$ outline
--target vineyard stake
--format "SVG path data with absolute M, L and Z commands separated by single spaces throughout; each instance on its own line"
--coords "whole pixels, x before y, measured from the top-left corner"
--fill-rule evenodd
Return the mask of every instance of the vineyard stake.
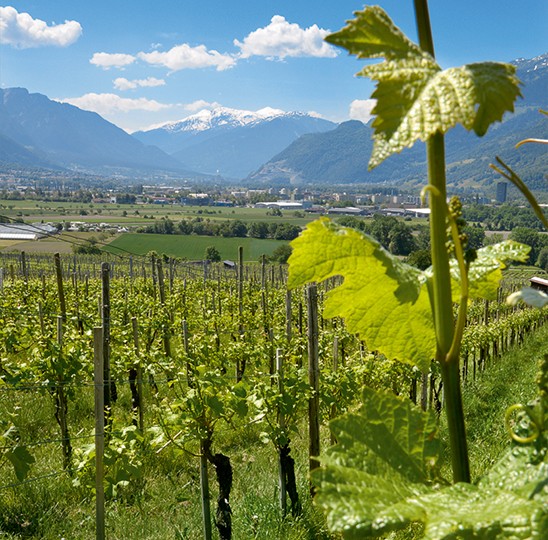
M 57 381 L 55 401 L 56 409 L 56 417 L 60 426 L 63 452 L 63 468 L 68 469 L 70 474 L 70 469 L 72 449 L 69 436 L 67 418 L 66 416 L 68 408 L 68 404 L 63 385 L 65 383 L 63 380 L 62 373 L 58 372 L 57 375 Z M 62 365 L 61 360 L 63 340 L 63 320 L 61 316 L 57 316 L 57 343 L 59 346 L 59 364 Z
M 211 540 L 212 538 L 211 516 L 209 487 L 208 478 L 208 463 L 206 453 L 206 441 L 201 439 L 200 446 L 200 480 L 201 498 L 202 510 L 203 524 L 204 540 Z
M 280 508 L 283 516 L 285 517 L 287 512 L 286 487 L 286 479 L 283 460 L 282 448 L 278 448 L 279 456 L 279 496 Z M 283 362 L 282 349 L 278 348 L 276 351 L 276 371 L 278 378 L 278 390 L 280 395 L 283 395 Z M 282 433 L 285 429 L 285 418 L 283 412 L 278 408 L 278 417 L 279 427 Z
M 102 351 L 104 374 L 103 378 L 104 382 L 104 403 L 105 425 L 109 426 L 111 411 L 111 403 L 114 392 L 112 386 L 110 374 L 110 268 L 109 263 L 103 262 L 101 266 L 102 290 L 102 301 L 101 305 L 103 349 Z
M 320 455 L 320 437 L 319 414 L 319 369 L 318 346 L 318 317 L 317 288 L 315 284 L 310 284 L 307 288 L 308 330 L 308 360 L 309 382 L 311 388 L 312 394 L 309 400 L 309 466 L 310 472 L 319 466 L 318 456 Z M 311 492 L 313 496 L 315 491 L 313 486 L 311 486 Z
M 138 336 L 138 326 L 136 317 L 132 317 L 132 324 L 135 353 L 137 360 L 137 402 L 139 422 L 139 428 L 142 434 L 144 429 L 143 410 L 144 403 L 143 402 L 143 382 L 142 363 L 140 355 L 139 341 Z
M 102 327 L 94 327 L 94 382 L 95 390 L 94 394 L 95 408 L 95 454 L 96 476 L 95 481 L 96 503 L 96 540 L 105 540 L 105 511 L 104 488 L 103 480 L 104 474 L 104 465 L 103 461 L 104 451 L 104 414 L 105 406 L 104 399 L 105 393 L 104 388 L 105 384 L 104 375 L 103 338 L 103 331 Z
M 285 299 L 286 315 L 285 313 L 286 319 L 286 338 L 289 345 L 292 337 L 292 296 L 291 290 L 287 290 Z
M 66 319 L 66 307 L 64 291 L 60 256 L 58 252 L 54 254 L 54 259 L 56 274 L 58 290 L 60 306 L 61 314 L 64 323 Z

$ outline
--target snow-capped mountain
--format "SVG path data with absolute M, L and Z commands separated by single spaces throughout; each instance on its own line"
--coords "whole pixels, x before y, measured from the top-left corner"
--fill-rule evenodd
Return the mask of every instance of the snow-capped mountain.
M 336 124 L 313 115 L 300 112 L 286 112 L 268 107 L 256 111 L 240 110 L 222 107 L 211 110 L 203 110 L 180 121 L 166 123 L 148 130 L 136 132 L 132 135 L 147 145 L 155 145 L 193 169 L 208 174 L 218 174 L 226 177 L 243 178 L 286 147 L 303 134 L 324 132 L 334 128 Z
M 268 107 L 255 111 L 241 110 L 223 107 L 219 107 L 212 110 L 204 109 L 197 113 L 178 121 L 167 122 L 153 127 L 145 132 L 149 132 L 153 129 L 162 129 L 171 133 L 186 132 L 198 132 L 218 128 L 230 128 L 239 127 L 285 115 L 304 114 L 302 113 L 286 113 L 281 110 Z

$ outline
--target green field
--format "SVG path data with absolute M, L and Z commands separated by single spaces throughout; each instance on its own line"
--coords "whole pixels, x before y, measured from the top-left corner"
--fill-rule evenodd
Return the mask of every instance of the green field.
M 192 260 L 202 260 L 207 246 L 215 246 L 220 253 L 222 259 L 237 260 L 239 246 L 243 246 L 245 260 L 252 261 L 258 261 L 261 255 L 271 255 L 276 248 L 287 243 L 283 241 L 248 238 L 229 238 L 208 236 L 184 235 L 137 234 L 127 233 L 121 235 L 102 249 L 114 254 L 122 253 L 118 248 L 135 254 L 144 255 L 151 251 L 174 257 Z
M 143 204 L 119 204 L 40 201 L 30 200 L 0 200 L 0 214 L 13 219 L 22 219 L 26 222 L 45 222 L 82 221 L 90 223 L 98 223 L 102 222 L 127 226 L 141 226 L 150 224 L 154 219 L 168 218 L 175 222 L 188 218 L 200 217 L 214 221 L 222 221 L 239 219 L 247 223 L 260 221 L 265 222 L 283 222 L 303 226 L 310 221 L 316 219 L 316 215 L 296 213 L 292 210 L 282 211 L 283 217 L 269 215 L 270 211 L 265 208 L 239 207 L 219 207 L 207 206 L 203 207 L 179 205 Z

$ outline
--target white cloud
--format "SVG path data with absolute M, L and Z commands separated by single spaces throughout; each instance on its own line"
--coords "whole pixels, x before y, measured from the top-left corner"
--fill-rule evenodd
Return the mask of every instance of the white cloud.
M 89 93 L 80 97 L 70 98 L 66 98 L 60 101 L 72 104 L 82 109 L 95 112 L 101 115 L 107 115 L 120 112 L 127 113 L 133 111 L 148 111 L 155 112 L 172 107 L 170 104 L 164 104 L 157 101 L 144 98 L 131 99 L 129 98 L 123 98 L 115 94 L 107 93 L 98 94 L 96 93 Z
M 208 102 L 204 100 L 197 100 L 193 102 L 184 105 L 184 109 L 190 112 L 196 112 L 205 109 L 214 109 L 222 106 L 217 102 Z
M 165 80 L 152 77 L 148 77 L 145 79 L 138 79 L 130 80 L 121 77 L 114 80 L 114 86 L 117 90 L 121 90 L 121 91 L 133 89 L 140 87 L 154 87 L 163 86 L 166 84 Z
M 118 53 L 110 53 L 101 52 L 97 53 L 94 53 L 93 57 L 90 59 L 90 63 L 104 69 L 117 68 L 121 68 L 131 64 L 137 59 L 133 56 L 128 54 Z
M 140 59 L 150 64 L 164 66 L 174 71 L 178 71 L 184 69 L 192 69 L 208 67 L 214 67 L 219 71 L 225 70 L 234 66 L 236 61 L 233 56 L 226 54 L 222 54 L 215 50 L 208 50 L 204 45 L 200 45 L 193 47 L 187 44 L 176 45 L 167 52 L 154 51 L 149 53 L 141 52 L 137 55 Z
M 0 7 L 0 43 L 23 49 L 28 48 L 47 46 L 58 46 L 65 47 L 75 42 L 82 35 L 82 26 L 76 21 L 66 21 L 62 24 L 52 24 L 48 26 L 46 22 L 39 19 L 34 19 L 29 13 L 20 13 L 14 8 L 10 6 Z
M 368 99 L 366 100 L 355 100 L 351 102 L 350 106 L 349 115 L 350 119 L 359 120 L 366 123 L 372 118 L 372 111 L 377 101 L 373 99 Z
M 315 111 L 308 111 L 307 114 L 312 117 L 314 118 L 318 118 L 322 119 L 324 118 L 322 114 Z
M 303 30 L 297 23 L 289 23 L 283 16 L 275 15 L 266 27 L 257 29 L 244 38 L 243 42 L 234 39 L 234 44 L 241 49 L 241 58 L 247 58 L 253 56 L 263 56 L 271 58 L 300 57 L 308 56 L 334 58 L 339 53 L 323 39 L 330 31 L 320 28 L 315 24 Z

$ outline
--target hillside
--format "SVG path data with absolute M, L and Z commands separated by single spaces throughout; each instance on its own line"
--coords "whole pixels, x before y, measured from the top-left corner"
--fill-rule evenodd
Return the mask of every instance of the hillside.
M 215 174 L 230 178 L 241 178 L 245 177 L 290 144 L 300 136 L 309 133 L 320 133 L 332 129 L 336 124 L 307 114 L 295 112 L 287 113 L 279 110 L 268 108 L 253 112 L 219 107 L 211 111 L 205 110 L 178 122 L 171 122 L 151 130 L 133 133 L 135 137 L 145 143 L 156 145 L 194 170 L 209 174 Z
M 82 110 L 74 106 L 54 101 L 41 94 L 32 94 L 22 88 L 0 89 L 0 159 L 6 163 L 40 167 L 46 166 L 106 174 L 117 172 L 132 172 L 157 170 L 172 171 L 184 171 L 183 165 L 174 158 L 155 147 L 147 146 L 95 113 Z
M 460 127 L 450 131 L 446 139 L 446 147 L 448 170 L 448 184 L 460 189 L 485 187 L 501 178 L 488 167 L 498 154 L 511 166 L 516 167 L 525 180 L 535 189 L 547 189 L 544 172 L 548 170 L 548 154 L 545 148 L 539 145 L 527 145 L 515 150 L 516 142 L 529 137 L 548 138 L 548 119 L 538 112 L 538 108 L 548 108 L 548 53 L 532 60 L 515 60 L 519 78 L 523 83 L 523 98 L 517 101 L 515 114 L 506 115 L 503 122 L 493 125 L 483 138 L 479 138 Z M 379 183 L 393 183 L 401 185 L 413 185 L 424 182 L 425 168 L 425 158 L 424 145 L 420 143 L 391 158 L 372 171 L 366 171 L 372 145 L 372 127 L 356 121 L 350 121 L 324 134 L 312 134 L 301 137 L 261 167 L 247 179 L 250 183 L 279 185 L 311 183 L 349 183 L 356 182 Z

